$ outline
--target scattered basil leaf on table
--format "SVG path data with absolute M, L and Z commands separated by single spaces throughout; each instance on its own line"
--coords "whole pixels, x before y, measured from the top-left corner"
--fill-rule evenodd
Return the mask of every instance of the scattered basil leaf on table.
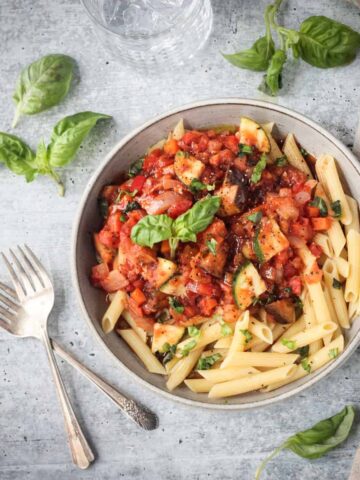
M 29 182 L 33 181 L 38 172 L 35 163 L 35 155 L 31 148 L 19 138 L 17 136 L 8 134 L 0 131 L 0 163 L 2 163 L 11 171 L 18 175 L 23 175 L 28 183 Z
M 12 126 L 15 127 L 19 119 L 22 114 L 31 115 L 41 112 L 59 103 L 65 97 L 69 90 L 73 74 L 74 61 L 71 57 L 60 54 L 51 54 L 41 58 L 23 69 L 17 82 L 16 90 L 12 96 L 16 104 L 16 110 Z
M 260 84 L 259 89 L 265 93 L 273 96 L 277 95 L 277 94 L 282 87 L 282 71 L 287 58 L 285 51 L 280 49 L 275 52 L 270 61 L 270 63 L 265 76 L 262 83 Z
M 311 428 L 298 433 L 290 437 L 271 453 L 261 464 L 257 470 L 255 479 L 258 480 L 267 463 L 284 449 L 288 449 L 300 456 L 307 459 L 316 459 L 321 457 L 344 441 L 345 441 L 349 434 L 355 417 L 355 410 L 350 404 L 337 414 L 327 419 L 320 421 Z
M 234 54 L 223 54 L 223 57 L 233 65 L 237 67 L 246 69 L 254 71 L 266 71 L 270 60 L 275 50 L 274 42 L 271 38 L 269 42 L 265 36 L 259 38 L 253 45 L 251 48 L 239 52 Z

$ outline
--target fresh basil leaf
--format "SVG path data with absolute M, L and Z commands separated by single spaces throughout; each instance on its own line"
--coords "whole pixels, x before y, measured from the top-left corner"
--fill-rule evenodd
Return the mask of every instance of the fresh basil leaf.
M 234 54 L 223 54 L 223 57 L 233 65 L 237 67 L 246 69 L 254 71 L 266 71 L 270 60 L 275 50 L 274 43 L 271 38 L 269 42 L 265 36 L 258 39 L 253 45 L 250 49 L 244 50 Z
M 286 155 L 284 155 L 275 159 L 275 165 L 280 167 L 284 166 L 288 164 L 288 161 Z
M 213 220 L 214 217 L 220 206 L 220 198 L 216 196 L 209 196 L 195 203 L 193 207 L 176 219 L 173 224 L 173 229 L 174 237 L 181 241 L 186 242 L 190 241 L 195 242 L 196 240 L 196 235 L 206 229 Z
M 258 223 L 256 227 L 254 236 L 253 241 L 253 249 L 259 263 L 264 263 L 265 261 L 265 257 L 262 250 L 259 240 L 259 236 L 261 231 L 261 223 Z
M 305 159 L 308 157 L 309 153 L 302 147 L 300 147 L 300 152 L 301 154 L 304 158 Z
M 337 218 L 341 217 L 342 213 L 342 209 L 340 200 L 337 200 L 331 203 L 331 208 L 333 212 L 333 216 L 336 218 Z
M 339 354 L 339 350 L 338 348 L 334 348 L 329 350 L 328 355 L 331 359 L 335 359 Z
M 283 67 L 287 59 L 285 51 L 281 50 L 277 50 L 272 57 L 269 64 L 266 75 L 264 77 L 263 81 L 259 87 L 259 90 L 269 95 L 275 96 L 279 91 L 282 87 L 282 73 Z
M 349 27 L 341 23 L 324 16 L 313 16 L 306 19 L 300 26 L 300 39 L 298 45 L 298 50 L 302 59 L 313 66 L 321 68 L 330 68 L 345 65 L 351 63 L 355 58 L 360 46 L 360 34 Z
M 128 212 L 136 210 L 141 209 L 141 208 L 140 204 L 136 201 L 132 201 L 127 204 L 124 210 L 124 214 L 128 213 Z
M 13 125 L 15 127 L 21 114 L 32 115 L 43 111 L 59 103 L 65 97 L 69 90 L 73 74 L 74 61 L 71 57 L 60 54 L 51 54 L 41 58 L 23 69 L 17 82 L 16 90 L 13 95 L 13 99 L 17 105 Z
M 251 214 L 247 217 L 251 222 L 255 224 L 259 223 L 262 218 L 262 212 L 260 211 L 258 211 Z
M 35 154 L 27 144 L 22 141 L 19 137 L 2 132 L 0 132 L 0 163 L 2 163 L 15 174 L 24 176 L 27 182 L 33 181 L 38 172 L 35 161 Z
M 212 191 L 215 189 L 215 184 L 211 185 L 204 184 L 204 183 L 197 179 L 195 177 L 191 182 L 189 186 L 189 190 L 190 189 L 192 193 L 196 193 L 203 190 Z
M 112 118 L 108 115 L 86 111 L 65 117 L 56 124 L 53 130 L 50 143 L 48 146 L 48 154 L 49 164 L 53 167 L 60 167 L 69 163 L 75 156 L 82 142 L 96 124 L 98 120 Z
M 270 460 L 284 449 L 288 449 L 300 456 L 307 459 L 316 459 L 321 457 L 347 439 L 354 421 L 355 413 L 353 406 L 349 405 L 337 414 L 325 420 L 319 422 L 309 429 L 298 433 L 290 437 L 284 442 L 270 455 L 263 461 L 257 470 L 255 480 L 259 480 L 260 476 L 266 465 Z
M 301 359 L 303 359 L 308 356 L 309 352 L 309 345 L 305 345 L 307 346 L 302 347 L 298 349 L 297 349 L 296 353 L 298 353 L 299 354 Z
M 191 327 L 190 325 L 187 329 L 189 336 L 192 337 L 199 338 L 201 333 L 200 329 L 193 325 Z
M 301 362 L 301 365 L 304 370 L 308 373 L 311 373 L 311 366 L 309 362 L 308 358 L 304 358 Z
M 172 226 L 173 220 L 165 214 L 159 215 L 148 215 L 143 218 L 132 228 L 131 235 L 131 240 L 135 243 L 141 246 L 147 246 L 152 248 L 154 244 L 170 238 L 172 234 Z
M 175 355 L 177 346 L 176 344 L 172 345 L 168 344 L 170 343 L 165 343 L 162 348 L 163 353 L 165 353 L 165 355 L 163 358 L 163 364 L 165 364 L 171 360 Z
M 310 205 L 319 208 L 319 213 L 321 217 L 326 217 L 328 214 L 328 210 L 327 205 L 323 198 L 319 197 L 320 196 L 315 196 L 315 198 L 308 204 Z
M 192 349 L 193 350 L 196 347 L 197 343 L 198 342 L 194 339 L 190 340 L 192 341 L 187 342 L 184 346 L 180 351 L 180 353 L 182 357 L 188 356 L 188 355 Z
M 140 158 L 131 164 L 128 171 L 128 176 L 130 177 L 134 177 L 138 175 L 142 170 L 144 161 L 144 158 Z
M 169 297 L 169 304 L 172 309 L 173 309 L 178 313 L 182 314 L 184 311 L 184 307 L 182 303 L 175 297 Z
M 259 161 L 257 163 L 254 168 L 250 179 L 252 183 L 258 183 L 261 179 L 263 170 L 266 168 L 267 163 L 267 159 L 266 154 L 262 154 Z
M 238 154 L 239 156 L 243 154 L 252 154 L 253 152 L 253 147 L 250 145 L 243 144 L 239 144 L 239 149 Z
M 335 278 L 333 278 L 332 285 L 333 288 L 337 289 L 341 289 L 342 287 L 342 285 L 340 281 Z
M 216 253 L 217 241 L 213 238 L 212 237 L 210 241 L 209 239 L 206 243 L 207 246 L 210 252 L 215 256 L 216 256 Z
M 281 340 L 281 344 L 288 348 L 288 349 L 293 350 L 296 348 L 296 342 L 284 338 Z
M 229 325 L 226 323 L 222 323 L 221 328 L 221 334 L 223 337 L 230 336 L 233 334 L 233 328 Z
M 215 354 L 206 356 L 199 359 L 196 369 L 199 370 L 207 370 L 211 368 L 214 364 L 222 358 L 222 355 L 218 353 Z
M 241 329 L 240 332 L 244 335 L 245 339 L 245 343 L 248 344 L 253 338 L 253 337 L 249 330 L 245 329 Z

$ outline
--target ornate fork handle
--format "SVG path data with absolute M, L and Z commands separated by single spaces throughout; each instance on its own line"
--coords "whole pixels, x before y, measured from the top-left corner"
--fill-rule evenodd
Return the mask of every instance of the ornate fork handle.
M 59 399 L 63 414 L 71 452 L 74 464 L 76 464 L 79 468 L 84 469 L 88 468 L 90 464 L 94 459 L 94 456 L 77 420 L 73 410 L 62 380 L 59 372 L 49 338 L 45 327 L 42 331 L 42 339 L 47 352 L 49 362 L 53 376 Z
M 143 429 L 150 430 L 157 428 L 158 424 L 158 419 L 155 414 L 131 399 L 127 398 L 93 372 L 78 361 L 68 353 L 53 340 L 51 340 L 54 351 L 62 358 L 75 368 L 98 387 L 101 391 L 117 405 L 125 415 Z

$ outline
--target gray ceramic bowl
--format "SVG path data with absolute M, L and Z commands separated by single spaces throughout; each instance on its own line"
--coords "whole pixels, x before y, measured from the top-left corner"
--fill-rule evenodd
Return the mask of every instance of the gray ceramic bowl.
M 126 171 L 130 163 L 142 156 L 148 147 L 166 136 L 180 118 L 184 118 L 186 126 L 196 128 L 219 124 L 238 124 L 240 116 L 248 116 L 260 123 L 274 121 L 281 135 L 293 132 L 305 149 L 314 154 L 328 153 L 334 156 L 340 164 L 346 187 L 360 201 L 359 185 L 360 171 L 359 165 L 353 154 L 339 141 L 317 124 L 298 113 L 270 103 L 247 99 L 227 98 L 198 102 L 181 107 L 157 117 L 138 128 L 122 139 L 105 158 L 102 164 L 92 177 L 83 195 L 73 230 L 72 270 L 74 283 L 78 298 L 88 324 L 92 332 L 112 356 L 115 363 L 123 368 L 135 379 L 151 389 L 168 397 L 191 405 L 219 409 L 244 409 L 263 406 L 295 395 L 327 375 L 345 361 L 356 348 L 360 339 L 360 317 L 355 320 L 350 330 L 346 332 L 346 349 L 335 361 L 312 374 L 295 382 L 269 393 L 252 393 L 224 400 L 209 400 L 206 394 L 195 394 L 183 386 L 169 393 L 166 388 L 165 380 L 162 376 L 149 373 L 129 348 L 116 333 L 105 336 L 101 329 L 99 321 L 102 317 L 105 307 L 105 296 L 103 292 L 92 287 L 89 281 L 90 267 L 96 263 L 95 255 L 90 233 L 100 228 L 102 222 L 98 213 L 97 198 L 103 186 L 113 182 L 121 172 Z

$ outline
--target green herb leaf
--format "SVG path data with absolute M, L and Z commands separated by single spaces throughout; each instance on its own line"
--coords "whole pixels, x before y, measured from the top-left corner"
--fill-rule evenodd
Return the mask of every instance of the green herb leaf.
M 128 171 L 128 176 L 130 177 L 134 177 L 138 175 L 142 170 L 144 161 L 144 158 L 140 158 L 131 164 Z
M 301 365 L 304 370 L 309 373 L 311 373 L 311 366 L 308 360 L 308 358 L 304 358 L 301 362 Z
M 284 155 L 275 159 L 275 165 L 279 167 L 285 166 L 289 163 L 288 162 L 286 155 Z
M 337 218 L 341 217 L 342 213 L 342 209 L 340 200 L 337 200 L 331 203 L 331 208 L 333 212 L 333 216 L 336 218 Z
M 282 73 L 283 67 L 287 59 L 285 51 L 281 50 L 277 50 L 272 57 L 269 64 L 266 75 L 264 77 L 263 82 L 259 85 L 259 90 L 269 95 L 275 96 L 279 91 L 282 87 Z
M 249 330 L 245 329 L 240 329 L 240 332 L 244 335 L 245 339 L 245 343 L 248 344 L 253 338 L 253 337 Z
M 125 214 L 131 211 L 137 210 L 142 208 L 141 207 L 140 204 L 136 201 L 132 201 L 127 204 L 124 210 L 124 212 Z
M 35 154 L 27 144 L 22 141 L 19 137 L 2 132 L 0 132 L 0 163 L 2 163 L 15 174 L 24 176 L 27 182 L 33 181 L 38 172 L 35 162 Z
M 201 333 L 200 329 L 193 325 L 191 327 L 190 325 L 187 329 L 189 336 L 192 337 L 199 338 Z
M 204 230 L 209 226 L 220 206 L 220 198 L 216 196 L 209 196 L 195 203 L 193 207 L 176 219 L 173 224 L 173 236 L 179 240 L 185 242 L 191 241 L 196 242 L 196 235 Z
M 300 152 L 301 154 L 304 158 L 305 159 L 308 157 L 309 153 L 302 147 L 300 147 Z
M 127 221 L 127 217 L 122 213 L 120 216 L 120 221 L 124 223 L 125 222 Z
M 250 145 L 243 144 L 239 144 L 239 150 L 238 154 L 239 156 L 243 154 L 252 154 L 253 152 L 253 147 Z
M 175 297 L 169 297 L 169 304 L 172 309 L 173 309 L 178 313 L 182 314 L 184 311 L 184 307 L 182 303 Z
M 251 214 L 247 217 L 248 219 L 249 220 L 255 224 L 258 224 L 262 218 L 263 215 L 261 211 L 258 211 Z
M 293 350 L 296 348 L 296 342 L 283 338 L 281 341 L 282 345 L 283 345 L 288 348 L 288 349 Z
M 334 348 L 329 350 L 328 355 L 331 359 L 335 359 L 339 354 L 339 350 L 338 348 Z
M 143 218 L 132 228 L 131 235 L 131 240 L 135 243 L 141 246 L 147 246 L 152 248 L 154 244 L 170 238 L 172 234 L 172 226 L 173 220 L 165 214 L 159 215 L 148 215 Z
M 196 347 L 197 343 L 198 342 L 194 339 L 190 340 L 192 341 L 187 342 L 184 346 L 180 351 L 180 353 L 182 357 L 188 356 L 188 355 L 192 349 L 193 350 Z
M 16 89 L 12 97 L 17 105 L 12 127 L 15 127 L 21 114 L 32 115 L 43 111 L 59 103 L 67 95 L 71 82 L 73 73 L 74 61 L 71 57 L 60 54 L 51 54 L 41 58 L 23 69 L 18 79 Z
M 215 184 L 209 185 L 205 184 L 199 180 L 195 178 L 193 178 L 189 186 L 190 189 L 192 193 L 196 193 L 203 190 L 212 191 L 215 189 Z
M 309 352 L 309 346 L 307 345 L 298 349 L 297 349 L 296 353 L 298 353 L 299 354 L 301 359 L 303 359 L 308 356 Z
M 315 196 L 312 202 L 309 203 L 309 205 L 319 208 L 320 216 L 322 217 L 326 217 L 328 214 L 328 210 L 327 205 L 323 198 L 319 197 L 320 196 Z
M 53 167 L 61 167 L 72 161 L 78 150 L 82 142 L 96 124 L 98 120 L 112 118 L 108 115 L 86 111 L 88 112 L 81 112 L 64 118 L 57 123 L 53 130 L 50 143 L 48 146 L 48 154 L 49 164 Z
M 216 256 L 216 253 L 217 241 L 213 238 L 212 237 L 210 241 L 209 239 L 206 243 L 207 246 L 210 252 L 215 256 Z
M 309 429 L 298 433 L 290 437 L 283 443 L 269 456 L 262 462 L 256 473 L 255 480 L 259 480 L 260 476 L 266 465 L 270 460 L 284 449 L 288 449 L 292 451 L 296 454 L 304 458 L 311 459 L 316 459 L 321 457 L 347 439 L 354 421 L 355 412 L 352 406 L 347 406 L 337 414 L 325 420 L 319 422 Z
M 333 278 L 332 285 L 333 288 L 337 289 L 341 289 L 342 287 L 342 285 L 340 281 L 335 278 Z
M 171 360 L 174 356 L 176 352 L 177 345 L 170 345 L 169 343 L 165 343 L 162 348 L 162 352 L 167 354 L 163 357 L 163 364 L 165 364 Z
M 264 263 L 265 259 L 264 255 L 259 242 L 259 237 L 261 230 L 261 220 L 257 225 L 255 231 L 255 233 L 253 241 L 253 249 L 259 263 Z
M 275 49 L 273 40 L 268 41 L 267 37 L 261 37 L 255 42 L 251 48 L 234 54 L 223 54 L 223 57 L 233 65 L 237 67 L 246 69 L 254 71 L 266 71 L 269 61 L 273 54 Z
M 217 353 L 215 354 L 200 358 L 197 364 L 196 370 L 207 370 L 211 368 L 214 364 L 222 358 L 222 354 Z
M 298 45 L 298 50 L 302 59 L 313 66 L 321 68 L 330 68 L 345 65 L 352 62 L 355 58 L 360 46 L 360 34 L 349 27 L 341 23 L 324 16 L 313 16 L 306 19 L 300 26 L 300 39 Z
M 108 215 L 108 211 L 109 205 L 107 199 L 103 198 L 99 198 L 98 201 L 98 207 L 101 215 L 103 219 L 106 219 Z
M 224 322 L 221 326 L 221 335 L 224 337 L 233 335 L 233 328 L 231 326 Z
M 267 163 L 267 158 L 266 154 L 262 154 L 259 161 L 257 163 L 254 168 L 250 179 L 253 184 L 257 183 L 261 180 L 262 174 L 262 173 L 266 167 Z

